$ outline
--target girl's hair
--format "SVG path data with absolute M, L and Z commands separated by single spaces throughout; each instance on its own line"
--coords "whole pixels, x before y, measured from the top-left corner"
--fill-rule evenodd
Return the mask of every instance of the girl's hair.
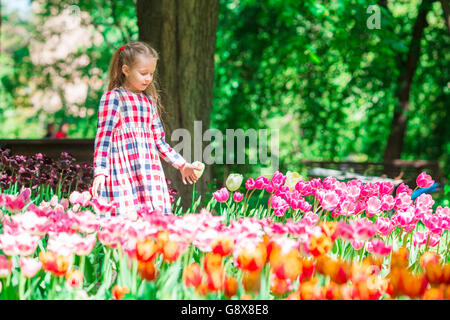
M 110 64 L 109 73 L 109 79 L 108 90 L 112 90 L 123 85 L 125 81 L 125 75 L 122 71 L 122 66 L 126 65 L 131 68 L 135 63 L 137 55 L 144 55 L 152 58 L 158 61 L 159 56 L 156 50 L 146 43 L 141 41 L 136 42 L 130 42 L 124 45 L 122 50 L 119 48 L 115 51 Z M 155 70 L 152 81 L 144 92 L 151 97 L 159 115 L 163 110 L 163 109 L 158 88 L 157 71 Z

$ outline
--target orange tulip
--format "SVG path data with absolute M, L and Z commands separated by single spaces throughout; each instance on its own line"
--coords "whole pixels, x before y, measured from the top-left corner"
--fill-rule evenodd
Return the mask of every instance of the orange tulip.
M 66 273 L 66 277 L 65 277 L 67 285 L 73 288 L 79 288 L 83 283 L 83 274 L 78 270 L 70 270 Z
M 42 264 L 42 268 L 46 271 L 50 272 L 56 276 L 62 276 L 66 273 L 69 268 L 70 264 L 70 258 L 65 256 L 57 255 L 51 251 L 46 251 L 48 252 L 41 251 L 39 255 L 40 260 Z
M 408 267 L 409 261 L 409 250 L 403 247 L 401 247 L 397 252 L 393 252 L 391 262 L 391 269 L 395 267 L 406 268 Z
M 178 259 L 179 256 L 181 252 L 181 248 L 178 242 L 174 241 L 168 241 L 164 244 L 163 249 L 163 253 L 164 261 L 168 262 L 172 262 Z
M 310 247 L 309 249 L 311 254 L 316 257 L 321 256 L 326 254 L 332 249 L 333 243 L 330 237 L 327 236 L 323 234 L 317 237 L 314 236 L 310 238 Z
M 299 275 L 302 271 L 302 264 L 300 254 L 298 250 L 292 248 L 288 253 L 283 253 L 279 245 L 274 245 L 271 251 L 271 254 L 269 259 L 271 267 L 272 272 L 280 279 L 289 279 L 293 280 L 297 279 Z
M 160 254 L 160 247 L 156 241 L 153 239 L 149 238 L 143 241 L 138 241 L 136 245 L 136 256 L 139 261 L 144 262 L 148 262 L 154 259 L 159 252 Z
M 271 279 L 270 286 L 271 294 L 277 297 L 279 297 L 292 290 L 292 281 L 288 278 L 282 279 L 278 278 L 275 274 L 272 274 Z
M 191 286 L 196 287 L 200 285 L 202 281 L 202 277 L 201 268 L 199 264 L 197 263 L 192 263 L 184 268 L 184 271 L 183 278 L 185 286 L 187 287 Z
M 232 276 L 230 277 L 226 277 L 224 287 L 225 290 L 224 291 L 225 296 L 230 299 L 231 298 L 237 294 L 238 290 L 238 284 L 237 280 L 233 277 Z
M 422 300 L 444 300 L 444 287 L 442 286 L 438 288 L 431 288 L 427 290 L 426 290 L 422 296 Z
M 336 230 L 338 225 L 339 224 L 335 221 L 325 221 L 327 222 L 322 222 L 321 221 L 320 226 L 324 234 L 332 240 L 333 243 L 336 240 L 337 236 Z
M 322 298 L 322 292 L 321 288 L 317 287 L 317 278 L 312 278 L 311 280 L 301 283 L 300 282 L 299 288 L 300 296 L 301 300 L 318 300 Z
M 315 260 L 313 258 L 309 258 L 305 257 L 302 260 L 302 275 L 304 279 L 308 279 L 313 277 L 315 274 L 317 264 Z
M 221 268 L 212 270 L 211 271 L 207 273 L 206 277 L 208 288 L 210 291 L 215 292 L 223 290 L 226 275 L 225 271 L 222 266 Z
M 244 271 L 242 281 L 245 291 L 249 292 L 258 293 L 260 289 L 261 282 L 260 275 L 260 271 L 254 271 L 252 272 Z
M 207 273 L 214 272 L 212 271 L 217 270 L 221 269 L 222 265 L 222 257 L 220 254 L 208 253 L 207 253 L 204 258 L 203 265 L 204 268 Z
M 234 244 L 234 240 L 228 237 L 224 237 L 222 238 L 214 239 L 212 243 L 212 252 L 216 254 L 218 254 L 223 257 L 228 256 L 233 250 Z
M 254 249 L 242 248 L 236 260 L 237 266 L 244 271 L 252 272 L 261 270 L 266 262 L 267 256 L 267 249 L 263 243 L 259 243 Z
M 138 261 L 138 272 L 141 278 L 149 282 L 154 280 L 157 276 L 157 272 L 153 263 L 153 261 L 144 262 Z
M 112 290 L 112 295 L 114 300 L 121 300 L 125 295 L 125 294 L 129 293 L 129 289 L 125 286 L 119 287 L 121 286 L 115 285 Z
M 422 268 L 426 268 L 426 266 L 430 263 L 434 264 L 438 264 L 439 262 L 439 256 L 436 252 L 432 251 L 428 251 L 423 253 L 419 260 L 419 263 Z
M 325 299 L 330 300 L 334 300 L 339 299 L 339 286 L 335 283 L 332 281 L 331 281 L 326 285 L 324 287 L 324 295 Z

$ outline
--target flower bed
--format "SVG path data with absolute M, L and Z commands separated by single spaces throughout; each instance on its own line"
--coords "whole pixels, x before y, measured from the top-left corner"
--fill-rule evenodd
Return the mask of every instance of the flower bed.
M 450 299 L 450 268 L 448 252 L 448 237 L 450 221 L 450 208 L 440 206 L 433 210 L 434 201 L 428 193 L 411 200 L 412 189 L 403 184 L 395 190 L 391 183 L 364 183 L 354 180 L 344 183 L 331 177 L 306 181 L 294 173 L 275 172 L 271 179 L 266 177 L 250 178 L 245 182 L 246 195 L 239 192 L 244 177 L 236 174 L 227 179 L 227 186 L 215 192 L 206 207 L 197 210 L 198 202 L 192 208 L 200 213 L 185 213 L 174 203 L 174 215 L 163 215 L 157 210 L 143 208 L 120 217 L 110 216 L 116 205 L 92 197 L 90 191 L 73 191 L 68 198 L 55 194 L 46 202 L 45 197 L 33 196 L 30 188 L 22 187 L 18 196 L 10 189 L 0 195 L 0 207 L 3 211 L 0 238 L 0 299 L 289 299 Z M 251 206 L 249 200 L 255 192 L 270 195 L 267 205 Z M 423 173 L 417 179 L 417 188 L 425 188 L 433 183 L 431 177 Z

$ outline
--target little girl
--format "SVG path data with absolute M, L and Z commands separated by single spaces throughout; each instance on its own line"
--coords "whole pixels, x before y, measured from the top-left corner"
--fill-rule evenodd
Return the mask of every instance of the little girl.
M 164 138 L 165 134 L 158 114 L 161 109 L 160 98 L 153 79 L 155 73 L 158 57 L 157 52 L 144 42 L 131 42 L 116 50 L 110 65 L 108 91 L 102 95 L 98 113 L 97 132 L 95 141 L 93 194 L 97 195 L 100 188 L 102 198 L 108 202 L 115 201 L 119 204 L 113 215 L 125 214 L 129 210 L 134 211 L 145 205 L 153 209 L 159 209 L 166 214 L 172 213 L 169 193 L 161 163 L 160 156 L 166 161 L 181 172 L 183 183 L 186 184 L 186 178 L 190 184 L 198 180 L 193 170 L 198 170 L 167 144 Z

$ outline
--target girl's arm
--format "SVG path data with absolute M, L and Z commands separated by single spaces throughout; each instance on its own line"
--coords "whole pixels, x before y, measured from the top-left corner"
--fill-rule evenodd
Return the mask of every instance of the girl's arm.
M 185 165 L 187 161 L 178 153 L 172 148 L 169 145 L 165 140 L 165 134 L 160 118 L 158 114 L 155 109 L 156 115 L 152 123 L 151 129 L 154 135 L 155 143 L 157 147 L 161 157 L 168 163 L 174 167 L 179 170 Z
M 111 147 L 112 132 L 119 120 L 119 115 L 118 111 L 119 103 L 119 99 L 117 95 L 114 91 L 109 91 L 103 94 L 99 105 L 97 127 L 97 131 L 95 140 L 94 165 L 94 178 L 101 174 L 108 176 L 110 171 L 109 164 L 109 158 Z

